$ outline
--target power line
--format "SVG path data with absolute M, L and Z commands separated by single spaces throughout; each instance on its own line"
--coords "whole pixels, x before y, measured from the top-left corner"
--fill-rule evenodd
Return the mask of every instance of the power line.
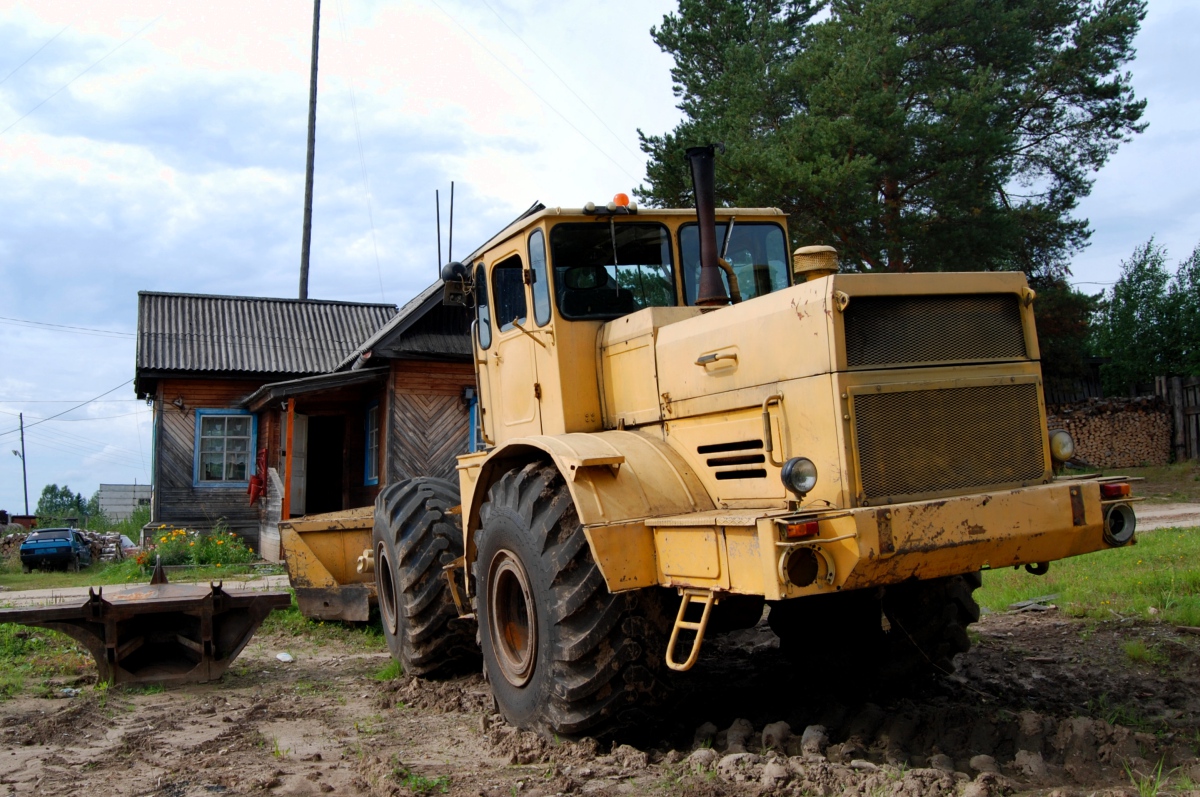
M 370 225 L 373 248 L 380 288 L 381 299 L 386 302 L 384 291 L 381 266 L 379 260 L 375 228 L 373 221 L 373 213 L 370 188 L 365 159 L 356 104 L 356 98 L 352 77 L 348 76 L 352 106 L 352 110 L 365 196 Z M 349 46 L 341 0 L 338 1 L 338 14 L 344 45 Z
M 550 72 L 600 123 L 617 141 L 624 148 L 632 155 L 637 158 L 641 157 L 626 145 L 623 139 L 607 125 L 603 117 L 594 110 L 558 73 L 550 64 L 546 62 L 536 50 L 515 30 L 507 22 L 486 0 L 480 0 L 497 18 Z
M 47 41 L 32 54 L 11 71 L 2 79 L 0 79 L 0 85 L 7 81 L 10 77 L 18 71 L 67 30 L 72 25 L 68 24 L 56 34 Z
M 93 333 L 104 336 L 135 338 L 136 334 L 132 332 L 126 332 L 115 330 L 107 330 L 66 325 L 0 316 L 0 321 L 29 326 L 51 328 L 64 331 L 85 334 Z
M 16 120 L 0 131 L 0 135 L 4 134 L 60 93 L 93 68 L 105 60 L 160 19 L 161 15 L 154 19 L 89 66 L 57 90 L 36 105 Z
M 93 402 L 133 382 L 132 378 L 117 386 L 95 397 L 54 415 L 37 420 L 35 423 L 27 425 L 26 429 L 33 427 L 62 416 Z M 19 427 L 4 432 L 0 432 L 0 436 L 2 436 L 19 431 Z
M 436 0 L 431 0 L 436 7 L 475 42 L 529 91 L 599 152 L 635 182 L 641 179 L 634 176 L 570 120 L 501 59 L 483 42 L 453 16 Z

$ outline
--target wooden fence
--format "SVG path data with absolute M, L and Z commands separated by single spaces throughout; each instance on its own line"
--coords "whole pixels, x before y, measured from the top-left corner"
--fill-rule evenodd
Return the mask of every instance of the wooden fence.
M 1156 393 L 1164 398 L 1170 406 L 1173 414 L 1173 441 L 1174 457 L 1176 461 L 1194 460 L 1200 457 L 1200 377 L 1158 377 L 1156 381 Z

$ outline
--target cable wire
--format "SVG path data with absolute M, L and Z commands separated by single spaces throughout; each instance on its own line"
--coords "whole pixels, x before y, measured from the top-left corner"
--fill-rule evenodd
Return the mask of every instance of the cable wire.
M 607 125 L 603 117 L 594 110 L 558 73 L 551 65 L 544 60 L 541 56 L 486 0 L 480 0 L 496 17 L 550 72 L 600 123 L 617 141 L 625 149 L 636 158 L 642 157 L 627 146 L 623 139 Z
M 117 386 L 95 397 L 54 415 L 40 419 L 31 424 L 25 426 L 25 430 L 62 416 L 93 402 L 133 382 L 133 377 Z M 17 427 L 0 433 L 0 437 L 10 434 L 19 432 L 22 427 Z
M 377 269 L 381 299 L 386 302 L 377 245 L 376 233 L 373 221 L 373 214 L 370 188 L 365 159 L 356 104 L 356 98 L 352 77 L 348 75 L 347 79 L 350 89 L 353 117 L 361 171 L 368 214 L 375 260 Z M 338 0 L 338 14 L 344 45 L 349 46 L 341 0 Z
M 162 14 L 148 23 L 92 64 L 86 68 L 65 84 L 6 127 L 0 131 L 0 135 L 3 135 L 56 96 L 93 68 L 98 65 L 123 47 L 129 42 L 161 19 Z
M 465 33 L 548 108 L 619 169 L 637 183 L 640 179 L 626 169 L 570 120 L 501 59 L 483 42 L 453 16 L 436 0 L 430 1 L 458 27 Z
M 56 330 L 81 334 L 95 334 L 101 336 L 129 338 L 137 337 L 135 333 L 115 330 L 106 330 L 66 325 L 0 316 L 0 321 L 21 325 L 26 325 L 36 327 L 52 328 Z
M 2 79 L 0 79 L 0 85 L 7 81 L 14 74 L 33 59 L 49 45 L 66 31 L 72 25 L 68 24 L 47 41 L 32 54 L 11 71 Z

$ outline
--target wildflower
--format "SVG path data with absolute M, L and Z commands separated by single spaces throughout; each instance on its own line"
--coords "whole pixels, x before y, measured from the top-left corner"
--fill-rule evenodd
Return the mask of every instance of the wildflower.
M 165 543 L 167 538 L 164 536 L 165 537 L 160 537 L 159 540 L 160 543 Z
M 217 540 L 216 543 L 218 545 L 222 545 L 224 544 L 224 540 Z
M 166 528 L 166 524 L 160 524 L 159 528 L 162 529 Z
M 189 547 L 193 547 L 195 546 L 195 542 L 194 541 L 189 543 Z
M 218 568 L 220 568 L 222 566 L 221 563 L 217 563 L 216 566 Z

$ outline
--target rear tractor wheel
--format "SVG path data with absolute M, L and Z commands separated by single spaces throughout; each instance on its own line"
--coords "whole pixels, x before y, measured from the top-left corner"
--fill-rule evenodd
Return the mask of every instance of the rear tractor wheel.
M 501 712 L 516 727 L 561 735 L 595 734 L 638 721 L 643 712 L 666 697 L 667 687 L 662 678 L 665 645 L 673 618 L 662 591 L 654 588 L 611 595 L 592 555 L 566 485 L 557 470 L 542 463 L 533 463 L 508 472 L 490 489 L 488 501 L 481 507 L 481 527 L 475 538 L 477 554 L 474 564 L 475 597 L 485 671 Z
M 439 478 L 417 478 L 388 485 L 377 498 L 373 534 L 374 566 L 379 607 L 385 636 L 392 656 L 402 664 L 406 673 L 419 676 L 453 674 L 478 668 L 479 659 L 475 622 L 459 617 L 443 567 L 463 555 L 463 540 L 459 516 L 447 514 L 449 509 L 459 504 L 457 487 Z M 464 595 L 462 570 L 457 568 L 449 574 L 456 579 L 460 595 Z

